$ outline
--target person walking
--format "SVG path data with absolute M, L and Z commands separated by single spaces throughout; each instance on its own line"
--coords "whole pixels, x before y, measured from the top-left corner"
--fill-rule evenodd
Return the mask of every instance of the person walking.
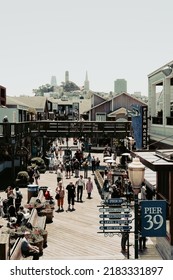
M 38 170 L 37 165 L 34 169 L 34 172 L 35 184 L 38 185 L 38 179 L 40 179 L 40 174 Z
M 78 178 L 79 176 L 80 163 L 79 162 L 77 158 L 74 160 L 73 166 L 75 175 L 75 178 Z
M 7 209 L 5 210 L 8 210 L 8 208 L 10 205 L 14 205 L 14 201 L 15 197 L 14 191 L 12 186 L 8 186 L 6 190 L 5 191 L 7 195 L 7 200 L 3 201 L 6 202 Z
M 88 196 L 88 197 L 86 198 L 91 199 L 91 193 L 93 189 L 93 182 L 91 181 L 91 177 L 88 177 L 88 181 L 86 183 L 86 189 Z
M 68 211 L 75 211 L 74 204 L 75 204 L 74 201 L 76 194 L 76 188 L 74 184 L 72 183 L 74 182 L 70 182 L 66 187 L 66 189 L 68 193 L 67 197 L 68 203 Z M 72 209 L 71 207 L 72 205 Z
M 71 165 L 69 160 L 66 160 L 65 164 L 66 178 L 67 180 L 69 178 L 70 180 L 71 176 Z
M 109 179 L 105 179 L 103 185 L 102 192 L 102 196 L 104 200 L 109 199 L 111 195 L 110 192 L 110 187 L 111 187 Z
M 59 155 L 61 159 L 62 157 L 63 151 L 61 146 L 59 146 Z
M 127 249 L 126 249 L 129 237 L 129 233 L 127 232 L 122 232 L 121 241 L 121 251 L 122 253 L 126 253 L 127 251 Z
M 55 174 L 57 174 L 57 170 L 59 166 L 60 160 L 59 161 L 58 156 L 55 156 L 54 160 L 54 164 Z
M 97 156 L 95 163 L 95 166 L 96 170 L 99 169 L 100 165 L 100 160 Z
M 83 178 L 83 175 L 80 175 L 80 178 L 76 181 L 77 191 L 77 202 L 83 202 L 82 200 L 83 192 L 84 188 L 85 190 L 85 182 Z
M 15 203 L 16 213 L 18 211 L 20 206 L 21 206 L 22 199 L 23 197 L 22 193 L 19 189 L 19 187 L 16 187 L 15 190 Z
M 94 156 L 92 156 L 91 160 L 92 172 L 93 176 L 96 169 L 96 161 Z
M 56 189 L 56 194 L 55 198 L 57 199 L 57 204 L 58 208 L 56 212 L 64 211 L 63 204 L 64 206 L 64 199 L 65 193 L 64 188 L 62 182 L 63 181 L 59 181 L 58 185 Z
M 87 179 L 88 175 L 88 160 L 87 159 L 82 163 L 82 167 L 84 171 L 84 178 Z
M 116 184 L 113 184 L 110 188 L 111 198 L 120 198 L 121 196 L 121 192 L 119 188 Z
M 141 251 L 141 252 L 146 249 L 147 249 L 146 245 L 147 239 L 144 235 L 143 237 L 141 233 L 142 229 L 142 225 L 141 212 L 141 205 L 139 205 L 138 212 L 138 225 L 139 239 L 138 238 L 139 246 L 139 251 Z
M 53 199 L 53 198 L 50 192 L 51 191 L 49 187 L 45 192 L 44 194 L 45 200 L 48 200 L 49 201 Z
M 29 167 L 27 171 L 29 176 L 29 182 L 31 185 L 34 181 L 34 168 L 30 167 Z
M 51 156 L 49 160 L 49 172 L 52 173 L 53 173 L 55 161 L 54 155 L 55 154 L 51 153 Z
M 59 167 L 58 166 L 57 173 L 57 182 L 58 184 L 61 180 L 62 182 L 63 177 L 62 173 Z

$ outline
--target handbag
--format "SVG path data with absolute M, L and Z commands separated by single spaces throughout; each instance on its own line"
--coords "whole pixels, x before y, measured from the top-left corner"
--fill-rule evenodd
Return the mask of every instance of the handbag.
M 60 197 L 59 193 L 58 192 L 55 196 L 55 199 L 59 199 Z

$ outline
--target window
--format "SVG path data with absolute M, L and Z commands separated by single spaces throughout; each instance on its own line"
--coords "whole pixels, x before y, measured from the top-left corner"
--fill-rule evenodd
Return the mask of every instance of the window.
M 106 114 L 104 113 L 96 113 L 96 121 L 106 121 Z

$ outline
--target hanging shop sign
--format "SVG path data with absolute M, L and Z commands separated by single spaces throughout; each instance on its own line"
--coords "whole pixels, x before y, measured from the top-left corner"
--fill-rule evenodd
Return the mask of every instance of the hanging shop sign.
M 103 207 L 105 208 L 101 208 L 100 207 L 99 212 L 105 213 L 106 212 L 121 212 L 128 213 L 132 211 L 132 209 L 130 208 L 116 207 L 114 208 L 110 207 L 112 208 L 107 208 Z
M 107 230 L 105 231 L 109 230 L 107 231 L 114 230 L 127 231 L 131 231 L 129 230 L 133 228 L 130 226 L 102 226 L 98 228 L 103 231 Z
M 133 216 L 130 214 L 102 214 L 98 216 L 101 218 L 109 218 L 110 219 L 117 218 L 121 219 L 122 218 L 129 218 Z
M 103 224 L 126 224 L 126 225 L 133 222 L 131 221 L 133 220 L 117 220 L 119 219 L 115 220 L 112 219 L 108 220 L 100 220 L 100 223 Z
M 106 199 L 104 202 L 104 204 L 109 205 L 113 204 L 112 205 L 118 204 L 122 204 L 125 200 L 121 198 L 113 198 L 109 199 Z

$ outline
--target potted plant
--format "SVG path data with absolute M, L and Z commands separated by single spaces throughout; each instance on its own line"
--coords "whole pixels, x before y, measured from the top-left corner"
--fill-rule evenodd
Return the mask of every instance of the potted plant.
M 20 171 L 19 173 L 18 171 L 17 177 L 15 181 L 17 186 L 22 186 L 24 187 L 28 185 L 29 181 L 29 177 L 28 172 L 24 171 Z
M 44 229 L 43 229 L 40 227 L 34 227 L 33 231 L 34 233 L 42 236 L 43 238 L 43 248 L 47 247 L 47 243 L 48 231 Z
M 46 166 L 44 160 L 40 157 L 35 157 L 30 160 L 30 161 L 32 168 L 36 167 L 37 166 L 40 173 L 45 173 L 46 169 Z
M 33 245 L 38 247 L 39 249 L 39 253 L 42 254 L 43 252 L 43 240 L 44 242 L 43 236 L 36 231 L 34 230 L 32 230 L 31 233 L 29 240 L 29 242 Z
M 9 244 L 11 250 L 14 245 L 16 241 L 15 229 L 9 228 L 4 228 L 6 229 L 2 229 L 2 234 L 9 234 L 10 239 Z
M 45 208 L 43 209 L 39 212 L 41 216 L 46 216 L 46 223 L 51 223 L 53 220 L 53 209 L 49 208 Z

